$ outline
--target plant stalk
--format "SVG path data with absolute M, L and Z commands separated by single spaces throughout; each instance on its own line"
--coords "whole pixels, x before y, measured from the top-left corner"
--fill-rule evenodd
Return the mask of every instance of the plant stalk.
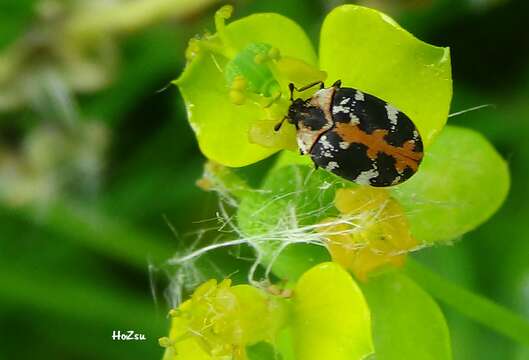
M 492 301 L 459 286 L 440 276 L 412 259 L 408 259 L 405 272 L 436 299 L 444 303 L 469 318 L 519 343 L 529 346 L 529 321 L 521 316 L 502 306 L 497 304 Z

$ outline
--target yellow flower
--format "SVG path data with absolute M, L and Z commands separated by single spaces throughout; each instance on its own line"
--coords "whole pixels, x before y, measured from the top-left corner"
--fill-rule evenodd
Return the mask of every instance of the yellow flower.
M 192 359 L 210 359 L 221 360 L 225 359 L 246 360 L 246 346 L 265 341 L 273 343 L 278 332 L 284 324 L 288 310 L 286 299 L 271 295 L 260 289 L 247 285 L 241 285 L 231 286 L 231 281 L 227 279 L 217 284 L 216 280 L 212 279 L 199 286 L 190 299 L 183 303 L 176 309 L 171 310 L 170 314 L 173 318 L 169 337 L 160 338 L 160 345 L 167 348 L 163 360 Z
M 335 201 L 335 206 L 341 214 L 338 219 L 328 218 L 321 223 L 330 225 L 319 229 L 325 236 L 328 248 L 334 260 L 353 272 L 358 279 L 365 281 L 371 272 L 385 265 L 402 266 L 408 251 L 416 247 L 418 243 L 410 234 L 408 221 L 402 208 L 389 194 L 387 190 L 378 188 L 366 187 L 357 187 L 336 190 Z M 341 219 L 351 219 L 347 221 L 336 221 Z

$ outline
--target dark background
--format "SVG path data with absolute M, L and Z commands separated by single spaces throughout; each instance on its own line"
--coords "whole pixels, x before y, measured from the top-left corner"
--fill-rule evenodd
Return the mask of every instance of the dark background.
M 131 26 L 105 28 L 105 21 L 87 32 L 87 38 L 73 45 L 64 39 L 64 24 L 91 14 L 93 1 L 0 0 L 0 358 L 23 359 L 159 359 L 163 353 L 156 340 L 168 332 L 167 303 L 163 293 L 174 270 L 163 263 L 175 252 L 198 238 L 202 228 L 214 226 L 214 221 L 199 222 L 214 217 L 217 204 L 216 196 L 201 191 L 194 183 L 201 175 L 203 160 L 186 120 L 184 105 L 175 86 L 166 86 L 182 71 L 187 40 L 195 34 L 213 28 L 212 16 L 221 3 L 206 0 L 202 7 L 188 8 L 191 2 L 174 0 L 172 10 Z M 510 165 L 513 186 L 504 206 L 485 224 L 450 246 L 428 249 L 416 255 L 449 279 L 529 317 L 529 41 L 529 1 L 485 0 L 382 0 L 361 2 L 391 14 L 405 28 L 426 42 L 451 47 L 454 85 L 452 112 L 484 104 L 495 106 L 451 118 L 448 122 L 475 129 L 486 135 Z M 529 351 L 446 308 L 456 359 L 529 359 Z M 236 2 L 235 19 L 254 12 L 269 11 L 281 13 L 299 22 L 317 45 L 319 28 L 326 12 L 343 1 L 266 0 Z M 205 278 L 233 274 L 240 282 L 249 263 L 220 250 L 195 264 Z M 112 330 L 132 330 L 147 335 L 144 342 L 111 341 Z M 123 16 L 134 2 L 120 1 L 108 14 Z M 94 75 L 80 76 L 90 70 L 79 66 L 84 60 L 95 65 Z M 18 99 L 18 104 L 1 106 L 7 97 Z M 248 172 L 258 179 L 261 166 Z M 89 84 L 99 77 L 99 84 Z

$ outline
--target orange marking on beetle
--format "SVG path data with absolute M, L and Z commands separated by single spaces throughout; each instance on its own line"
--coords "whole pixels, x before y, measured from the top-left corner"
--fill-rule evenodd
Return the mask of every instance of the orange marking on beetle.
M 388 130 L 378 129 L 369 134 L 363 131 L 357 126 L 353 126 L 350 124 L 340 123 L 336 123 L 336 133 L 345 141 L 351 143 L 360 143 L 367 146 L 367 155 L 371 160 L 375 160 L 380 152 L 386 153 L 395 159 L 395 166 L 398 172 L 402 173 L 406 167 L 410 167 L 413 171 L 417 171 L 418 163 L 422 158 L 422 152 L 417 152 L 412 149 L 416 143 L 412 140 L 405 142 L 402 147 L 393 146 L 383 138 L 388 134 Z

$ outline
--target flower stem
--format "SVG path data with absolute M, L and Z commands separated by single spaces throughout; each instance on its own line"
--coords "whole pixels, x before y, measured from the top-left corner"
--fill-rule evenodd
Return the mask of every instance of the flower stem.
M 426 290 L 435 298 L 475 321 L 509 338 L 522 344 L 529 345 L 529 321 L 506 308 L 497 304 L 492 301 L 465 289 L 443 278 L 412 259 L 408 259 L 405 270 L 408 275 Z

